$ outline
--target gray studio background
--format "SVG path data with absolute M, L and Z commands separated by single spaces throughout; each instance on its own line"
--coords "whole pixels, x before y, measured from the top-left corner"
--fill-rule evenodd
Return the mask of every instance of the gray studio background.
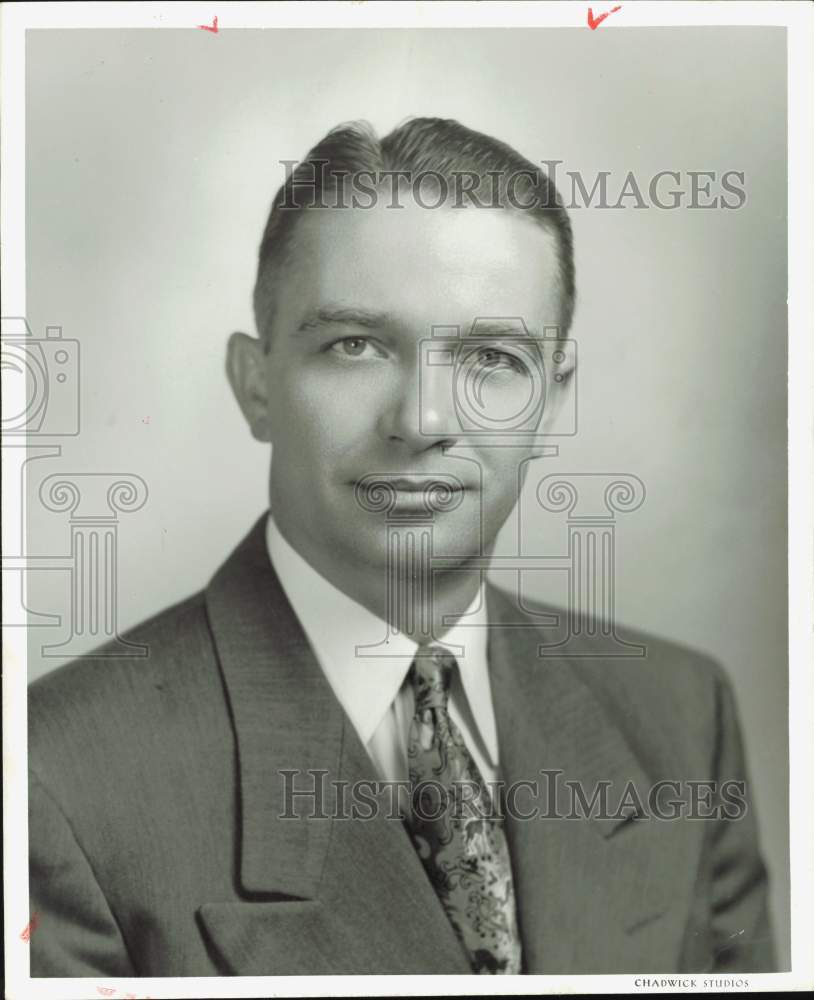
M 145 508 L 120 517 L 118 613 L 122 629 L 200 588 L 265 507 L 267 449 L 251 440 L 223 377 L 225 337 L 234 329 L 253 330 L 250 303 L 256 250 L 271 198 L 284 177 L 278 160 L 299 158 L 330 126 L 364 116 L 383 133 L 411 113 L 455 118 L 507 141 L 532 160 L 561 159 L 560 171 L 612 171 L 611 192 L 630 169 L 645 182 L 659 170 L 744 170 L 748 201 L 740 211 L 573 210 L 579 297 L 573 336 L 579 344 L 580 431 L 542 471 L 634 473 L 646 483 L 648 499 L 638 512 L 618 518 L 617 618 L 709 652 L 726 664 L 738 695 L 764 845 L 773 881 L 772 900 L 782 963 L 789 962 L 786 537 L 786 105 L 785 32 L 765 28 L 331 31 L 190 31 L 29 31 L 27 45 L 27 316 L 36 336 L 53 324 L 81 342 L 81 434 L 63 440 L 63 456 L 30 463 L 29 555 L 62 556 L 70 550 L 69 515 L 46 512 L 35 499 L 41 478 L 54 472 L 136 472 L 150 487 Z M 63 627 L 32 629 L 29 658 L 32 679 L 61 664 L 39 650 L 66 637 L 70 611 L 67 571 L 28 573 L 28 607 L 63 617 Z M 558 553 L 566 549 L 565 519 L 528 506 L 522 533 L 526 551 Z M 559 603 L 565 599 L 560 574 L 527 574 L 528 590 Z

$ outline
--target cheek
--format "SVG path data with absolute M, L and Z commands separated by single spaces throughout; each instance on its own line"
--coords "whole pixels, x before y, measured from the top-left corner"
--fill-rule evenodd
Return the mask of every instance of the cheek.
M 355 379 L 349 376 L 326 378 L 322 374 L 303 370 L 292 372 L 290 376 L 275 385 L 271 404 L 272 442 L 277 450 L 291 450 L 301 461 L 307 457 L 338 455 L 369 439 L 375 431 L 380 391 L 369 380 Z

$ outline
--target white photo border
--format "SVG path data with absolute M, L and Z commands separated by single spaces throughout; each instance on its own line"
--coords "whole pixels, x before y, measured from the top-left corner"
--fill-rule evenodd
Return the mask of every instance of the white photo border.
M 621 11 L 601 25 L 604 32 L 638 26 L 786 26 L 788 62 L 788 259 L 789 263 L 788 422 L 789 721 L 791 858 L 791 972 L 774 974 L 717 976 L 502 976 L 499 992 L 516 994 L 569 993 L 705 992 L 704 979 L 709 992 L 814 988 L 814 855 L 814 785 L 809 768 L 814 761 L 814 463 L 812 376 L 814 372 L 814 199 L 810 179 L 814 177 L 813 106 L 814 6 L 792 2 L 624 2 Z M 190 28 L 218 19 L 219 31 L 246 28 L 301 28 L 585 27 L 588 3 L 405 2 L 233 3 L 214 0 L 209 3 L 21 3 L 2 6 L 2 272 L 4 280 L 4 315 L 25 316 L 25 31 L 49 28 Z M 30 979 L 28 968 L 28 945 L 21 935 L 28 922 L 27 808 L 26 633 L 20 628 L 4 630 L 3 712 L 5 951 L 8 997 L 65 1000 L 106 995 L 164 997 L 492 995 L 495 982 L 478 976 L 206 977 L 115 979 Z M 9 470 L 4 470 L 3 535 L 22 518 L 20 491 L 7 489 Z M 8 398 L 2 405 L 17 413 L 19 400 Z M 611 5 L 595 5 L 596 15 Z

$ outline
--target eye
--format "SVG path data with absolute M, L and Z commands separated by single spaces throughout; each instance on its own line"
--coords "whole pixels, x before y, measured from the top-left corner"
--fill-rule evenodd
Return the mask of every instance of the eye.
M 369 339 L 362 337 L 346 337 L 329 345 L 329 351 L 345 359 L 355 359 L 359 358 L 366 359 L 380 358 L 385 356 L 383 351 L 377 347 Z
M 526 375 L 528 374 L 528 369 L 521 359 L 513 355 L 495 348 L 482 348 L 478 353 L 478 361 L 481 367 L 487 372 L 504 373 L 508 374 L 512 373 Z

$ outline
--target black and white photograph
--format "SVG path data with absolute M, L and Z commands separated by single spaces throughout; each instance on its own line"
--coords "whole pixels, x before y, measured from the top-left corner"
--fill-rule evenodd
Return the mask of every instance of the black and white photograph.
M 9 997 L 165 997 L 603 992 L 743 992 L 811 987 L 812 687 L 811 493 L 812 219 L 811 78 L 812 9 L 808 4 L 462 4 L 23 4 L 3 6 L 3 570 L 6 961 Z

